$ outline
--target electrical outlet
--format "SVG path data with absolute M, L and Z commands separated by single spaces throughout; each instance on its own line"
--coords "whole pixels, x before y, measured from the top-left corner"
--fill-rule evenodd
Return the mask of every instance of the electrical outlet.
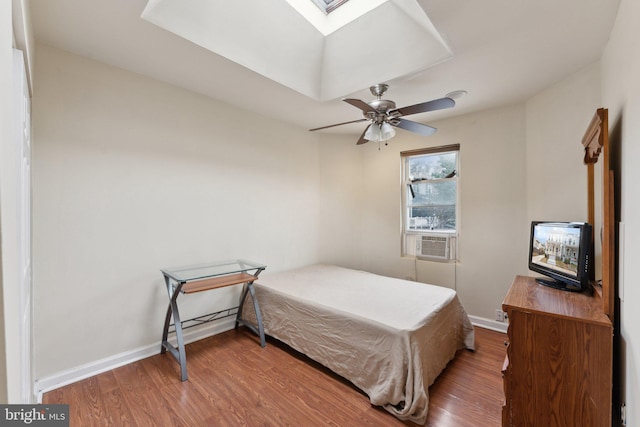
M 501 310 L 500 309 L 496 309 L 495 316 L 495 320 L 500 322 L 504 322 L 505 317 L 505 313 Z
M 626 404 L 624 403 L 622 403 L 620 412 L 621 424 L 622 426 L 626 426 Z

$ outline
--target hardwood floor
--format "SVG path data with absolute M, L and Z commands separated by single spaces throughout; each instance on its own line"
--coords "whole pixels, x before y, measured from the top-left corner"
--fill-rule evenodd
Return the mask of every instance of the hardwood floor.
M 268 339 L 266 348 L 260 348 L 258 338 L 242 327 L 239 331 L 230 331 L 187 345 L 189 381 L 180 382 L 178 365 L 169 354 L 157 355 L 49 392 L 43 396 L 43 403 L 65 403 L 70 405 L 70 426 L 358 426 L 416 426 L 412 423 L 400 421 L 381 408 L 372 406 L 366 396 L 347 381 L 274 339 Z M 461 350 L 429 389 L 430 402 L 427 426 L 485 427 L 500 426 L 503 397 L 501 368 L 505 353 L 504 334 L 476 327 L 476 352 Z

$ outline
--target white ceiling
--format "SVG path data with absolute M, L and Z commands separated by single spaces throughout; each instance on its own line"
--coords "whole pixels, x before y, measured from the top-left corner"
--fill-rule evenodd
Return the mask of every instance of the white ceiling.
M 310 128 L 362 118 L 359 110 L 339 100 L 342 96 L 370 100 L 369 85 L 386 82 L 391 86 L 384 98 L 393 100 L 401 107 L 441 97 L 454 90 L 465 89 L 469 95 L 457 101 L 456 108 L 410 116 L 411 120 L 424 123 L 437 119 L 522 101 L 566 76 L 598 60 L 607 41 L 618 7 L 619 0 L 417 0 L 453 54 L 450 59 L 405 75 L 381 81 L 369 81 L 372 77 L 356 70 L 348 76 L 351 82 L 362 78 L 357 90 L 326 101 L 318 101 L 160 28 L 140 18 L 148 0 L 30 0 L 31 17 L 37 42 L 49 45 L 182 87 L 266 116 L 306 128 Z M 377 43 L 394 38 L 394 26 L 379 17 L 380 22 L 372 22 L 364 29 L 369 31 L 363 50 L 369 50 Z M 260 25 L 242 27 L 243 37 L 256 40 L 257 49 L 265 35 L 264 28 Z M 419 40 L 408 43 L 398 43 L 397 50 L 410 59 L 416 55 L 415 47 Z M 364 125 L 359 123 L 322 131 L 360 134 Z M 258 18 L 264 22 L 278 22 L 282 28 L 288 28 L 281 16 L 271 16 L 262 9 Z M 373 65 L 382 76 L 398 66 L 385 59 Z M 242 0 L 251 16 L 251 4 L 264 0 Z M 37 95 L 37 74 L 34 87 Z M 186 4 L 195 0 L 180 0 Z M 410 0 L 390 0 L 402 3 Z
M 451 58 L 452 54 L 416 0 L 378 0 L 378 6 L 361 12 L 359 16 L 325 34 L 286 0 L 248 0 L 232 2 L 201 0 L 151 0 L 143 12 L 143 19 L 316 100 L 323 101 L 339 98 L 362 89 L 364 82 L 381 82 L 420 71 Z M 301 0 L 322 18 L 339 17 L 351 7 L 360 4 L 376 4 L 371 0 L 351 0 L 327 16 L 309 0 Z M 383 22 L 385 32 L 394 36 L 372 39 L 371 33 L 379 28 Z M 375 66 L 383 60 L 385 66 Z

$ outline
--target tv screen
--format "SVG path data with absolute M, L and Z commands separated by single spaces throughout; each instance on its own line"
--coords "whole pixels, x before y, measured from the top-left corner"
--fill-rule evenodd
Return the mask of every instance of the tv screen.
M 590 262 L 592 243 L 592 227 L 589 223 L 575 222 L 556 222 L 534 221 L 531 225 L 531 232 L 529 252 L 529 269 L 548 277 L 549 279 L 540 278 L 536 279 L 541 284 L 564 290 L 577 291 L 589 290 Z

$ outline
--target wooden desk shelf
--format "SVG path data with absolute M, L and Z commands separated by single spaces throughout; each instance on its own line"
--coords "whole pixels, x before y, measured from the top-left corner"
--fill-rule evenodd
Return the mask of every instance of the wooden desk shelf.
M 203 291 L 220 288 L 233 285 L 255 281 L 258 277 L 244 272 L 242 273 L 233 274 L 209 279 L 205 279 L 186 283 L 182 288 L 182 292 L 186 294 Z

